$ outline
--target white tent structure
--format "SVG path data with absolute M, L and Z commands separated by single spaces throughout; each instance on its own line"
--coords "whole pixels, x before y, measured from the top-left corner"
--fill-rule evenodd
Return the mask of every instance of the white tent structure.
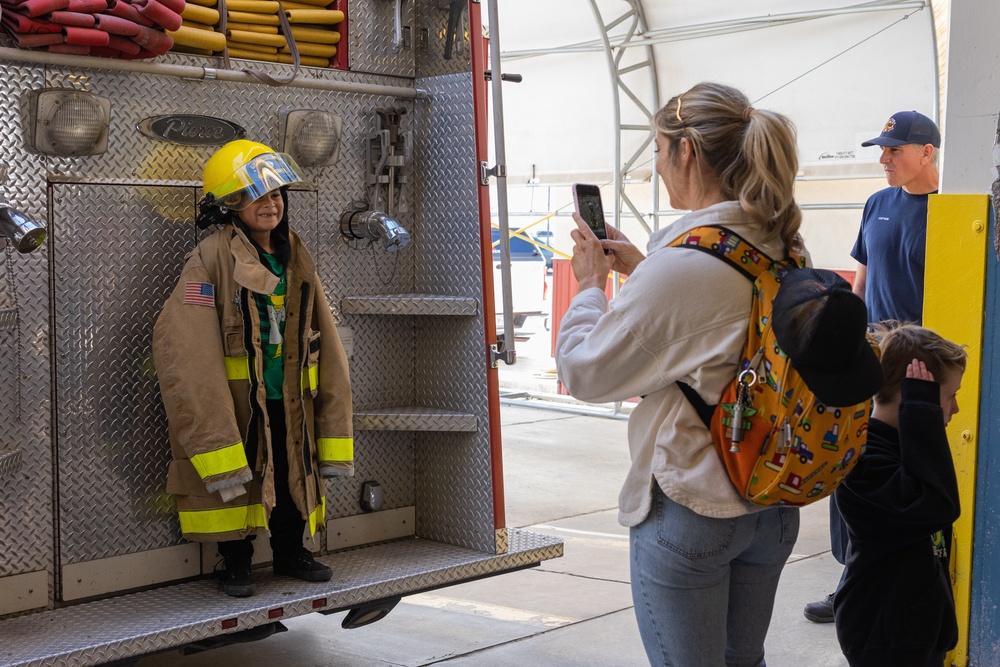
M 936 119 L 939 115 L 938 48 L 932 4 L 921 0 L 877 0 L 860 4 L 838 4 L 836 0 L 707 0 L 696 2 L 672 0 L 504 0 L 498 4 L 499 42 L 502 72 L 522 74 L 524 82 L 502 84 L 510 227 L 549 228 L 555 248 L 568 251 L 572 204 L 569 183 L 592 182 L 602 186 L 606 211 L 633 240 L 642 243 L 647 232 L 666 224 L 676 216 L 652 171 L 651 114 L 671 97 L 706 79 L 727 83 L 743 90 L 756 106 L 783 112 L 795 122 L 799 133 L 800 176 L 796 196 L 805 210 L 803 232 L 818 267 L 854 269 L 849 252 L 856 236 L 862 205 L 869 194 L 885 186 L 876 148 L 862 149 L 859 143 L 880 133 L 884 121 L 895 111 L 914 108 Z
M 1000 543 L 996 528 L 1000 510 L 1000 439 L 997 435 L 1000 401 L 995 390 L 1000 376 L 1000 202 L 1000 39 L 1000 5 L 994 0 L 877 0 L 861 4 L 837 4 L 837 0 L 502 0 L 498 17 L 502 71 L 522 73 L 525 83 L 504 86 L 507 179 L 511 227 L 550 225 L 558 248 L 568 250 L 571 202 L 568 184 L 582 179 L 604 185 L 605 205 L 633 241 L 642 244 L 642 235 L 676 217 L 650 172 L 648 115 L 668 99 L 702 80 L 717 80 L 743 89 L 756 106 L 786 113 L 798 126 L 800 168 L 796 196 L 804 211 L 803 234 L 817 266 L 851 271 L 855 265 L 850 255 L 865 198 L 885 185 L 875 150 L 861 149 L 860 142 L 878 134 L 885 120 L 897 110 L 916 109 L 938 120 L 943 136 L 940 189 L 930 201 L 923 322 L 943 336 L 966 344 L 970 357 L 959 399 L 964 410 L 948 426 L 962 496 L 962 515 L 955 526 L 952 562 L 960 640 L 946 662 L 957 667 L 1000 665 L 1000 579 L 995 575 Z

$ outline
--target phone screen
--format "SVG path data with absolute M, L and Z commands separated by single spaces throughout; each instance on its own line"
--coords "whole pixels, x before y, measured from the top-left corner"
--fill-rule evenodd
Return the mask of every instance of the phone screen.
M 599 239 L 604 240 L 608 239 L 599 187 L 594 185 L 574 184 L 573 191 L 577 211 Z

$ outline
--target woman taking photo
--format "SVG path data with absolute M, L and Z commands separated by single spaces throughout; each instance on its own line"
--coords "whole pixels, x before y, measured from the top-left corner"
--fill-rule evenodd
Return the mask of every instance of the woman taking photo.
M 784 257 L 787 249 L 803 250 L 798 231 L 802 215 L 792 196 L 797 164 L 794 126 L 784 115 L 752 108 L 743 93 L 721 84 L 703 83 L 672 99 L 655 115 L 657 167 L 674 209 L 691 211 L 669 227 L 651 234 L 646 257 L 619 232 L 609 227 L 609 241 L 599 241 L 577 214 L 572 266 L 580 288 L 561 323 L 556 356 L 559 377 L 574 397 L 594 403 L 643 397 L 631 415 L 628 432 L 631 467 L 619 497 L 619 522 L 630 528 L 631 585 L 638 626 L 650 664 L 684 667 L 756 667 L 764 665 L 764 646 L 780 572 L 795 542 L 799 524 L 797 508 L 764 508 L 744 502 L 727 476 L 708 430 L 676 383 L 680 380 L 694 389 L 709 406 L 717 403 L 726 384 L 734 378 L 747 331 L 753 283 L 717 257 L 667 245 L 688 230 L 707 225 L 725 225 L 774 259 Z M 603 290 L 610 270 L 630 276 L 610 305 Z

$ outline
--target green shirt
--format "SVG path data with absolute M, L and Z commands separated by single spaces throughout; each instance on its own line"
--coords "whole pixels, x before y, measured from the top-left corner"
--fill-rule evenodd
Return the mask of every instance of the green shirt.
M 259 314 L 262 350 L 264 354 L 263 363 L 263 378 L 267 399 L 279 399 L 283 397 L 283 365 L 282 361 L 284 332 L 286 319 L 285 302 L 287 285 L 284 266 L 271 254 L 261 253 L 266 265 L 280 279 L 272 295 L 254 294 Z

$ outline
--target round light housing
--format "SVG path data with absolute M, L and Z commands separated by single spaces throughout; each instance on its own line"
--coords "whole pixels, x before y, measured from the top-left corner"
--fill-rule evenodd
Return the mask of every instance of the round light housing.
M 97 155 L 107 151 L 110 116 L 110 101 L 106 98 L 87 92 L 69 89 L 47 89 L 30 92 L 29 105 L 31 109 L 30 148 L 37 152 L 50 155 L 67 156 Z
M 338 159 L 342 119 L 337 115 L 324 111 L 312 109 L 297 109 L 284 112 L 285 124 L 283 151 L 291 155 L 301 167 L 316 167 L 334 163 Z

